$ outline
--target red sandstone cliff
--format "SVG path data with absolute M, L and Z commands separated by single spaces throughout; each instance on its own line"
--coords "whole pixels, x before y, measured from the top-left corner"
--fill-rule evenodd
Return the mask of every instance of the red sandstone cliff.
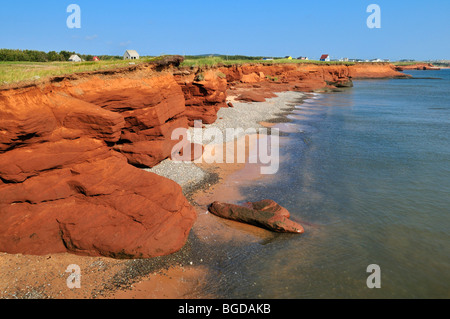
M 145 64 L 128 69 L 88 73 L 57 78 L 35 85 L 0 89 L 0 251 L 11 253 L 44 254 L 67 252 L 93 256 L 107 256 L 117 258 L 142 258 L 171 254 L 182 247 L 196 218 L 195 211 L 183 195 L 180 186 L 165 178 L 141 170 L 136 167 L 151 167 L 171 156 L 172 148 L 177 141 L 170 140 L 174 128 L 190 126 L 196 118 L 212 124 L 220 107 L 226 107 L 227 90 L 233 89 L 249 101 L 273 96 L 273 92 L 292 90 L 302 91 L 351 86 L 352 78 L 404 76 L 389 65 L 365 67 L 304 64 L 223 66 L 201 70 L 174 67 L 169 63 L 165 65 Z
M 222 107 L 226 107 L 227 92 L 227 80 L 221 76 L 216 70 L 206 70 L 204 71 L 196 69 L 191 71 L 185 70 L 185 72 L 177 72 L 175 78 L 182 89 L 184 94 L 186 109 L 184 113 L 192 127 L 194 120 L 201 120 L 206 124 L 210 124 L 215 122 L 217 118 L 217 112 Z
M 349 66 L 350 76 L 354 79 L 360 79 L 381 78 L 406 78 L 411 76 L 402 73 L 396 70 L 395 66 L 389 63 L 359 63 Z
M 415 64 L 409 65 L 397 66 L 394 68 L 398 71 L 413 70 L 440 70 L 440 68 L 433 65 L 434 64 L 428 63 L 417 63 Z
M 0 250 L 9 253 L 44 254 L 66 252 L 95 256 L 101 255 L 118 258 L 130 258 L 151 257 L 173 253 L 182 247 L 196 218 L 196 212 L 183 195 L 179 185 L 155 174 L 146 172 L 131 165 L 150 167 L 169 157 L 173 144 L 169 136 L 174 127 L 187 127 L 183 92 L 169 71 L 158 72 L 151 66 L 127 74 L 126 78 L 121 73 L 111 75 L 95 74 L 78 76 L 58 82 L 50 82 L 37 86 L 0 91 Z

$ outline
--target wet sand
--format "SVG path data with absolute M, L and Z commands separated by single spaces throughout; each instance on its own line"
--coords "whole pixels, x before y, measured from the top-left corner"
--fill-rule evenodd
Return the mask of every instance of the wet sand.
M 186 267 L 174 266 L 162 272 L 153 274 L 142 279 L 138 282 L 134 284 L 128 290 L 119 290 L 106 298 L 109 299 L 193 299 L 207 299 L 215 297 L 203 294 L 202 290 L 207 283 L 208 271 L 207 267 L 203 266 L 192 266 Z

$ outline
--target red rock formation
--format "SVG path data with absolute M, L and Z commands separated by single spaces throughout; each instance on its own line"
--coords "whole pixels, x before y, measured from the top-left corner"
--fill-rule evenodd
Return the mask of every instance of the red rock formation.
M 186 109 L 185 113 L 191 126 L 196 119 L 202 120 L 206 124 L 213 123 L 217 118 L 217 113 L 220 108 L 226 106 L 227 89 L 232 89 L 231 93 L 236 96 L 237 100 L 249 102 L 260 102 L 275 96 L 274 92 L 291 91 L 309 92 L 319 90 L 325 90 L 352 86 L 352 79 L 377 78 L 401 78 L 409 76 L 395 70 L 394 65 L 387 63 L 363 63 L 352 65 L 333 65 L 306 63 L 302 64 L 293 64 L 252 64 L 221 66 L 202 69 L 194 69 L 182 68 L 175 73 L 175 77 L 178 83 L 182 88 L 186 102 Z
M 356 63 L 356 64 L 349 66 L 349 74 L 352 78 L 357 79 L 383 78 L 403 78 L 412 77 L 410 76 L 397 71 L 394 65 L 387 63 Z
M 65 89 L 76 98 L 95 105 L 105 110 L 120 114 L 125 122 L 120 138 L 115 149 L 125 155 L 131 164 L 144 167 L 152 167 L 170 156 L 172 148 L 175 144 L 171 139 L 171 133 L 176 128 L 183 127 L 188 128 L 188 123 L 184 115 L 185 109 L 184 98 L 181 88 L 175 81 L 171 73 L 164 72 L 154 77 L 135 79 L 131 78 L 127 79 L 121 78 L 105 79 L 93 78 Z
M 245 207 L 259 211 L 266 211 L 274 213 L 277 215 L 283 216 L 287 218 L 290 218 L 290 212 L 285 208 L 276 203 L 275 201 L 271 200 L 260 200 L 262 201 L 254 202 L 248 202 L 243 205 Z
M 245 90 L 237 96 L 236 100 L 240 101 L 249 102 L 263 102 L 268 98 L 275 97 L 276 95 L 269 91 L 270 92 L 265 92 L 262 90 Z
M 189 124 L 193 126 L 194 120 L 201 120 L 205 124 L 209 124 L 214 123 L 217 119 L 217 112 L 222 107 L 227 107 L 226 100 L 227 80 L 219 75 L 221 74 L 216 70 L 212 69 L 212 70 L 201 71 L 189 73 L 186 75 L 177 75 L 176 78 L 182 89 L 184 94 L 186 109 L 185 114 L 189 120 Z
M 233 92 L 237 100 L 252 102 L 259 102 L 274 96 L 273 92 L 292 91 L 312 92 L 311 91 L 332 89 L 344 87 L 351 87 L 353 78 L 359 79 L 370 78 L 393 78 L 410 77 L 397 71 L 393 65 L 386 63 L 379 63 L 375 64 L 369 63 L 350 65 L 332 65 L 305 63 L 303 64 L 250 64 L 239 66 L 227 66 L 219 67 L 219 71 L 225 74 L 229 85 L 233 85 Z
M 126 79 L 119 75 L 91 75 L 38 86 L 0 91 L 0 250 L 8 253 L 43 254 L 66 252 L 94 256 L 107 256 L 117 258 L 145 258 L 173 253 L 182 247 L 196 218 L 196 212 L 183 195 L 180 186 L 170 180 L 134 167 L 127 163 L 151 167 L 172 154 L 171 132 L 174 128 L 187 127 L 183 93 L 170 72 L 153 72 L 151 68 Z
M 233 88 L 242 99 L 259 100 L 274 96 L 274 92 L 290 90 L 307 91 L 351 85 L 351 77 L 396 77 L 400 74 L 389 65 L 366 68 L 359 66 L 301 64 L 224 66 L 205 70 L 177 69 L 175 76 L 171 69 L 172 61 L 164 58 L 157 65 L 145 64 L 124 69 L 57 77 L 37 85 L 26 85 L 0 90 L 0 251 L 12 253 L 43 254 L 66 252 L 94 256 L 108 256 L 116 258 L 134 258 L 158 256 L 172 253 L 183 246 L 196 217 L 195 212 L 183 195 L 180 187 L 172 181 L 134 167 L 151 167 L 168 157 L 180 155 L 185 159 L 193 159 L 190 154 L 183 154 L 183 150 L 173 150 L 172 131 L 177 128 L 187 128 L 194 120 L 201 119 L 205 123 L 215 122 L 220 107 L 226 107 L 227 90 Z M 254 217 L 266 216 L 266 224 L 284 231 L 302 231 L 301 226 L 289 221 L 285 212 L 275 205 L 265 203 L 261 205 L 237 209 Z M 224 212 L 232 213 L 237 207 L 214 205 Z M 191 149 L 201 150 L 201 145 L 191 145 Z
M 71 141 L 65 140 L 52 143 L 44 143 L 34 147 L 15 150 L 10 160 L 15 162 L 14 165 L 4 160 L 1 167 L 6 183 L 0 187 L 0 220 L 0 250 L 10 253 L 35 254 L 40 255 L 65 252 L 94 256 L 105 256 L 117 258 L 144 258 L 170 254 L 180 249 L 184 244 L 195 219 L 195 212 L 182 194 L 180 186 L 169 180 L 128 165 L 125 157 L 109 148 L 102 141 L 86 138 Z M 24 180 L 20 183 L 12 181 Z
M 290 220 L 289 221 L 290 214 L 286 209 L 271 200 L 265 200 L 255 203 L 248 203 L 244 206 L 240 206 L 231 204 L 216 202 L 212 203 L 209 209 L 210 212 L 217 216 L 228 219 L 253 225 L 271 230 L 276 232 L 293 233 L 302 234 L 304 231 L 303 227 L 299 224 Z

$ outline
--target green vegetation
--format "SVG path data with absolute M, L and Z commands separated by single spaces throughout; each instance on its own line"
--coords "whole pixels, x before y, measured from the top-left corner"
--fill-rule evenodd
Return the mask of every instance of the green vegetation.
M 81 62 L 6 62 L 0 62 L 0 85 L 19 82 L 21 81 L 42 79 L 48 77 L 83 72 L 105 70 L 129 66 L 130 60 L 116 59 L 114 60 L 107 60 L 95 62 L 91 61 Z M 141 63 L 153 61 L 153 58 L 142 58 L 139 60 L 133 60 L 133 63 L 139 64 Z
M 19 62 L 55 62 L 68 61 L 71 55 L 77 54 L 80 58 L 86 61 L 92 61 L 94 56 L 81 54 L 75 52 L 63 51 L 58 52 L 54 51 L 47 52 L 32 50 L 20 50 L 4 49 L 0 49 L 0 61 Z M 101 60 L 109 60 L 120 59 L 123 57 L 117 56 L 102 55 L 97 57 Z
M 413 65 L 417 64 L 430 63 L 437 67 L 449 67 L 450 65 L 450 60 L 441 60 L 425 61 L 405 60 L 402 60 L 392 63 L 396 66 L 404 66 Z
M 278 81 L 278 77 L 273 77 L 269 75 L 267 75 L 266 78 L 272 81 L 277 82 Z
M 84 55 L 78 54 L 85 62 L 67 62 L 67 59 L 75 52 L 62 51 L 58 53 L 54 51 L 46 53 L 41 51 L 0 49 L 0 85 L 25 81 L 43 79 L 49 77 L 89 71 L 94 71 L 105 70 L 128 66 L 130 61 L 117 56 L 98 56 L 101 60 L 97 62 L 92 61 L 93 55 Z M 310 63 L 330 65 L 342 64 L 347 65 L 355 64 L 350 62 L 325 62 L 309 60 L 302 60 L 279 58 L 275 58 L 272 60 L 263 60 L 263 57 L 255 57 L 236 55 L 237 56 L 214 55 L 212 56 L 185 56 L 185 59 L 181 66 L 190 67 L 199 67 L 223 65 L 240 65 L 248 63 L 264 63 L 268 64 L 299 63 L 303 64 Z M 148 62 L 156 62 L 165 58 L 163 57 L 143 57 L 139 60 L 135 60 L 132 62 L 138 64 Z M 225 74 L 219 72 L 217 76 L 225 78 Z M 274 82 L 278 79 L 272 79 Z
M 78 54 L 74 52 L 64 51 L 59 52 L 51 51 L 47 53 L 42 51 L 30 50 L 22 50 L 0 49 L 0 85 L 29 80 L 36 80 L 48 77 L 90 71 L 94 71 L 111 69 L 128 66 L 131 61 L 125 60 L 120 56 L 97 55 L 100 61 L 92 61 L 94 56 L 90 55 Z M 83 62 L 67 62 L 72 54 L 76 54 L 84 60 Z M 142 57 L 140 60 L 132 61 L 137 64 L 147 62 L 154 60 L 152 57 Z
M 450 61 L 448 60 L 443 60 L 439 61 L 432 61 L 431 63 L 436 66 L 439 67 L 450 67 Z
M 197 81 L 204 81 L 205 79 L 204 75 L 205 74 L 201 73 L 197 75 L 195 79 Z
M 221 64 L 226 65 L 240 65 L 248 63 L 284 64 L 288 63 L 291 64 L 302 64 L 311 63 L 315 64 L 336 65 L 352 65 L 356 63 L 350 62 L 343 62 L 337 61 L 327 62 L 312 60 L 303 60 L 280 58 L 275 58 L 272 60 L 264 60 L 263 61 L 264 57 L 236 56 L 215 55 L 213 56 L 185 56 L 185 59 L 181 66 L 193 67 L 197 67 L 214 66 Z
M 226 74 L 225 74 L 221 72 L 217 72 L 217 76 L 220 78 L 225 79 L 226 78 Z
M 396 66 L 404 66 L 413 65 L 421 63 L 426 63 L 422 61 L 400 61 L 392 63 Z
M 33 50 L 20 50 L 0 49 L 0 85 L 29 80 L 36 80 L 48 77 L 90 71 L 94 71 L 105 70 L 129 66 L 130 60 L 124 60 L 119 56 L 98 55 L 100 61 L 96 62 L 92 61 L 94 55 L 85 55 L 67 51 L 55 52 L 56 51 L 45 52 Z M 180 65 L 183 67 L 209 67 L 221 65 L 240 65 L 248 63 L 253 64 L 263 63 L 266 64 L 306 64 L 341 65 L 352 65 L 356 63 L 352 62 L 344 62 L 336 61 L 326 62 L 314 60 L 302 60 L 272 57 L 268 60 L 261 56 L 245 56 L 239 55 L 229 56 L 228 55 L 214 55 L 192 56 L 185 56 L 185 61 Z M 148 62 L 157 62 L 163 60 L 165 56 L 159 57 L 141 57 L 141 59 L 132 62 L 138 64 Z M 424 62 L 409 60 L 402 60 L 393 63 L 398 66 L 405 66 Z M 85 62 L 67 62 L 71 55 L 76 54 L 82 58 Z M 450 66 L 450 61 L 432 61 L 436 66 Z M 225 74 L 218 72 L 218 77 L 225 78 Z M 200 81 L 204 76 L 201 72 L 198 76 Z M 268 77 L 268 80 L 277 81 L 277 78 Z

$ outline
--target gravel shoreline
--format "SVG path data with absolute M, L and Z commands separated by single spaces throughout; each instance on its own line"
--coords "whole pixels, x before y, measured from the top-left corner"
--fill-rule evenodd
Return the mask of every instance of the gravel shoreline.
M 286 116 L 294 109 L 296 105 L 300 105 L 307 97 L 306 93 L 288 91 L 290 92 L 284 92 L 276 93 L 277 97 L 267 99 L 265 102 L 237 102 L 231 97 L 230 99 L 234 106 L 233 108 L 221 108 L 217 114 L 218 118 L 215 123 L 204 125 L 204 129 L 213 128 L 220 130 L 224 137 L 224 142 L 228 142 L 232 139 L 242 137 L 244 133 L 239 134 L 230 137 L 225 134 L 227 128 L 242 128 L 242 130 L 268 128 L 260 123 L 262 122 L 271 123 L 281 123 L 290 121 Z M 167 159 L 151 169 L 145 169 L 145 170 L 170 179 L 178 183 L 182 188 L 185 195 L 188 196 L 200 188 L 205 188 L 218 181 L 217 176 L 213 173 L 204 170 L 192 162 L 177 162 Z M 204 139 L 200 140 L 194 139 L 194 143 L 208 144 L 210 141 Z M 190 128 L 189 133 L 194 137 L 194 129 Z M 270 127 L 267 132 L 270 134 Z

